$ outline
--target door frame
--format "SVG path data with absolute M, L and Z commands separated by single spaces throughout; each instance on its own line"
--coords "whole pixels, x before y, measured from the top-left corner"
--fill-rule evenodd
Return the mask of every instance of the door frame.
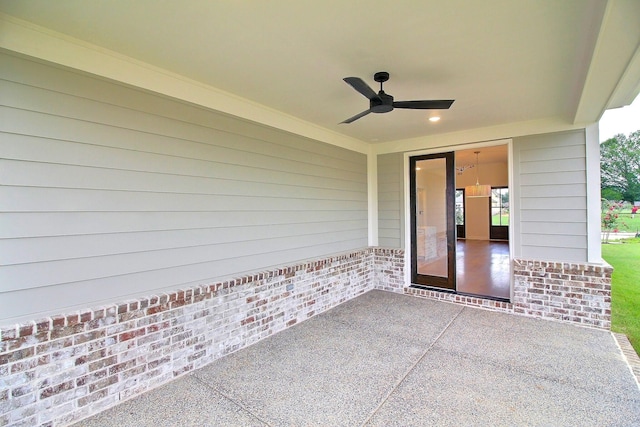
M 489 240 L 500 240 L 509 241 L 509 225 L 504 226 L 502 225 L 497 226 L 493 225 L 493 207 L 492 200 L 490 200 L 489 205 Z M 505 189 L 509 190 L 509 203 L 511 203 L 511 196 L 510 191 L 508 186 L 495 186 L 497 187 L 491 187 L 492 194 L 494 189 Z
M 411 276 L 411 283 L 434 287 L 444 291 L 456 291 L 456 236 L 455 213 L 455 156 L 453 150 L 448 152 L 409 156 L 410 212 Z M 416 182 L 416 162 L 435 159 L 445 159 L 445 179 L 447 184 L 445 191 L 445 204 L 447 212 L 446 218 L 447 254 L 447 277 L 418 274 L 417 225 L 416 204 L 418 196 Z
M 511 300 L 513 301 L 514 283 L 513 266 L 513 260 L 519 253 L 519 240 L 515 238 L 519 224 L 513 220 L 519 213 L 518 206 L 514 201 L 519 199 L 518 182 L 514 174 L 514 164 L 516 160 L 514 156 L 513 142 L 511 138 L 486 140 L 482 142 L 458 143 L 450 142 L 437 148 L 427 148 L 403 152 L 403 194 L 401 220 L 404 254 L 404 283 L 406 287 L 412 287 L 411 272 L 411 234 L 410 219 L 411 215 L 410 206 L 410 190 L 409 157 L 452 151 L 483 148 L 498 145 L 508 145 L 508 186 L 510 190 L 510 210 L 509 243 Z

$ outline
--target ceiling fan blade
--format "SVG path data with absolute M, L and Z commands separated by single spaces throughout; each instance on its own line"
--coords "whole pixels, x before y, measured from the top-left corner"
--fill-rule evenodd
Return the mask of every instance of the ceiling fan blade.
M 393 102 L 393 108 L 416 109 L 449 109 L 452 104 L 453 104 L 454 100 L 418 100 L 414 101 L 397 101 Z
M 357 77 L 347 77 L 343 79 L 343 80 L 350 85 L 357 91 L 369 99 L 380 99 L 377 93 L 361 79 Z
M 341 124 L 347 124 L 351 123 L 356 120 L 368 114 L 373 110 L 369 109 L 368 109 L 348 119 L 347 119 L 340 123 Z

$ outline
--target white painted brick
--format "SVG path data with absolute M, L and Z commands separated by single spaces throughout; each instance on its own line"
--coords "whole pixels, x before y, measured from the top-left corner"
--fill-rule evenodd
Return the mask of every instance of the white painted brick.
M 43 422 L 70 423 L 161 384 L 234 351 L 256 342 L 371 289 L 375 288 L 509 312 L 515 310 L 510 304 L 434 292 L 415 292 L 404 289 L 404 250 L 370 248 L 349 254 L 249 276 L 209 286 L 201 286 L 93 310 L 93 319 L 86 323 L 87 330 L 97 334 L 77 333 L 73 336 L 36 344 L 38 351 L 30 360 L 37 361 L 40 356 L 51 355 L 53 360 L 35 368 L 30 372 L 8 377 L 15 386 L 29 386 L 63 378 L 61 371 L 72 377 L 78 376 L 78 387 L 55 394 L 48 399 L 38 400 L 38 394 L 26 391 L 25 395 L 13 400 L 11 411 L 25 410 L 30 405 L 44 405 L 38 413 Z M 529 285 L 544 279 L 531 276 L 529 269 L 544 277 L 545 269 L 560 268 L 561 264 L 544 263 L 516 260 L 521 276 L 517 276 L 514 302 L 518 302 L 518 312 L 529 315 L 559 317 L 546 305 L 550 296 L 528 293 Z M 607 326 L 607 320 L 602 311 L 606 306 L 602 295 L 591 294 L 594 311 L 576 311 L 574 316 Z M 104 389 L 95 388 L 108 383 L 109 372 L 117 372 L 117 382 Z M 579 294 L 586 292 L 583 283 L 576 282 L 567 286 L 579 288 Z M 572 276 L 583 276 L 581 267 L 573 266 Z M 77 367 L 74 363 L 78 357 L 92 357 Z M 563 277 L 554 269 L 553 286 Z M 554 295 L 552 302 L 561 304 L 563 296 Z M 139 307 L 143 307 L 149 313 L 143 317 Z M 575 302 L 577 298 L 572 297 L 563 302 Z M 73 401 L 72 409 L 66 399 Z

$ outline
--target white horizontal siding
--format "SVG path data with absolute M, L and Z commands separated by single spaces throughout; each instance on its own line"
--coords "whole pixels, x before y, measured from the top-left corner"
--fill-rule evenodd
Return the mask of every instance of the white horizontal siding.
M 343 169 L 307 162 L 279 158 L 278 152 L 292 150 L 281 147 L 272 149 L 272 155 L 254 153 L 248 148 L 244 150 L 216 146 L 212 143 L 197 142 L 194 138 L 208 139 L 201 135 L 165 136 L 159 133 L 112 127 L 108 125 L 4 107 L 0 107 L 0 124 L 4 132 L 31 137 L 30 147 L 7 149 L 17 151 L 16 159 L 22 159 L 26 150 L 26 160 L 68 164 L 79 164 L 88 151 L 95 158 L 93 162 L 80 163 L 84 165 L 136 170 L 156 171 L 187 174 L 195 168 L 191 174 L 214 167 L 222 167 L 221 173 L 248 168 L 257 169 L 256 174 L 263 170 L 279 172 L 278 176 L 293 173 L 299 175 L 341 179 L 358 182 L 367 172 L 358 165 L 350 163 Z M 229 137 L 228 133 L 210 130 L 209 140 L 225 139 Z M 46 146 L 43 153 L 35 157 L 27 150 L 38 146 Z M 198 134 L 207 130 L 194 125 L 193 129 L 186 128 L 184 133 L 196 129 Z M 150 163 L 150 170 L 140 163 L 141 158 Z M 165 119 L 160 122 L 165 126 L 170 120 Z M 47 156 L 54 151 L 58 153 L 51 158 Z M 40 124 L 37 129 L 32 126 L 36 121 Z M 260 141 L 251 139 L 256 146 Z M 39 145 L 34 136 L 41 140 Z M 330 159 L 333 165 L 336 159 Z
M 299 212 L 285 211 L 263 211 L 258 215 L 252 210 L 231 213 L 227 211 L 195 212 L 178 211 L 172 212 L 31 212 L 3 213 L 0 237 L 6 239 L 17 238 L 94 234 L 103 234 L 171 230 L 182 230 L 216 228 L 224 229 L 231 228 L 238 230 L 244 227 L 267 227 L 283 225 L 298 225 L 317 224 L 326 230 L 343 221 L 358 221 L 363 224 L 367 224 L 367 213 L 362 211 L 339 211 L 317 210 L 301 216 Z
M 315 223 L 307 222 L 300 224 L 271 224 L 267 226 L 253 226 L 243 225 L 232 227 L 215 227 L 188 229 L 100 234 L 69 235 L 0 240 L 0 252 L 4 265 L 21 264 L 69 259 L 96 257 L 121 254 L 125 247 L 128 254 L 151 251 L 168 250 L 176 248 L 187 249 L 203 249 L 214 245 L 222 246 L 234 243 L 260 241 L 288 238 L 293 235 L 307 238 L 311 241 L 321 241 L 319 235 L 326 235 L 328 230 L 333 233 L 338 232 L 343 234 L 359 233 L 366 221 L 340 221 L 331 223 L 321 222 Z
M 258 125 L 82 74 L 3 54 L 0 80 L 0 322 L 82 308 L 222 278 L 293 262 L 367 246 L 367 156 Z
M 587 260 L 587 210 L 586 187 L 586 151 L 584 130 L 522 137 L 514 140 L 515 173 L 517 185 L 516 209 L 518 213 L 516 229 L 516 255 L 525 258 L 565 261 L 576 261 L 583 262 Z
M 548 223 L 567 222 L 581 225 L 583 230 L 586 225 L 587 216 L 585 210 L 575 209 L 555 209 L 555 207 L 548 207 L 540 206 L 536 209 L 528 209 L 521 211 L 520 218 L 523 227 L 527 222 L 544 222 Z
M 557 248 L 565 248 L 582 249 L 586 244 L 586 237 L 582 235 L 577 235 L 563 234 L 558 240 L 558 234 L 546 232 L 548 233 L 522 233 L 522 241 L 525 246 L 548 247 L 548 241 L 551 239 L 557 242 Z
M 401 153 L 393 153 L 377 156 L 378 188 L 378 210 L 379 244 L 384 247 L 403 248 L 402 221 L 402 215 L 403 157 Z
M 578 197 L 574 195 L 570 196 L 560 196 L 553 194 L 553 206 L 555 210 L 582 210 L 586 209 L 586 201 L 584 197 Z M 522 209 L 529 211 L 533 211 L 542 209 L 546 211 L 548 208 L 549 199 L 552 198 L 548 195 L 541 194 L 539 197 L 529 197 L 523 196 L 521 205 Z
M 395 223 L 397 224 L 393 224 L 393 227 L 385 228 L 381 228 L 379 234 L 380 238 L 389 239 L 393 241 L 394 242 L 398 242 L 397 231 L 395 230 L 399 227 L 399 223 Z
M 178 248 L 174 242 L 170 249 L 159 249 L 135 252 L 129 252 L 125 246 L 121 245 L 121 252 L 113 255 L 84 256 L 77 258 L 32 262 L 25 264 L 4 265 L 0 272 L 0 292 L 17 291 L 32 287 L 50 286 L 62 283 L 84 281 L 100 278 L 125 275 L 163 269 L 168 269 L 209 263 L 213 260 L 236 258 L 241 254 L 259 258 L 266 254 L 273 254 L 285 248 L 301 249 L 306 247 L 336 243 L 336 235 L 318 232 L 316 233 L 282 237 L 273 237 L 243 241 L 233 241 L 222 243 L 211 243 Z M 361 234 L 359 230 L 337 232 L 341 242 L 359 240 Z M 91 239 L 92 244 L 101 245 L 100 239 Z M 233 270 L 225 274 L 234 274 Z
M 557 171 L 522 174 L 520 177 L 521 183 L 525 192 L 528 186 L 553 186 L 565 184 L 576 184 L 582 187 L 585 183 L 585 179 L 586 171 Z
M 583 172 L 586 170 L 584 161 L 584 157 L 580 158 L 558 159 L 550 160 L 524 161 L 521 165 L 521 172 L 523 175 L 532 174 L 537 175 L 537 174 L 561 171 L 563 173 L 579 171 Z
M 282 196 L 271 197 L 267 196 L 258 196 L 254 197 L 200 193 L 192 194 L 159 192 L 142 192 L 136 191 L 72 189 L 66 188 L 1 186 L 0 191 L 0 211 L 13 212 L 99 211 L 103 212 L 114 211 L 141 211 L 146 212 L 165 211 L 183 211 L 187 206 L 189 211 L 206 211 L 285 210 L 308 211 L 317 209 L 334 210 L 358 210 L 367 206 L 365 201 L 299 198 Z M 84 179 L 81 175 L 77 179 Z
M 554 194 L 560 197 L 573 197 L 584 189 L 584 183 L 579 183 L 577 184 L 554 184 Z M 548 197 L 548 187 L 545 185 L 536 185 L 526 184 L 521 190 L 521 195 L 526 198 L 544 197 Z
M 387 196 L 390 199 L 399 200 L 401 197 L 401 183 L 395 182 L 390 182 L 386 180 L 396 180 L 396 176 L 388 174 L 379 175 L 380 181 L 378 191 L 381 193 L 388 193 Z
M 116 185 L 114 174 L 121 181 L 131 181 L 132 177 L 139 177 L 142 182 L 131 184 L 133 189 L 160 188 L 170 182 L 172 186 L 178 186 L 183 181 L 188 180 L 192 182 L 197 179 L 201 185 L 196 188 L 200 191 L 204 188 L 220 188 L 224 185 L 229 186 L 236 182 L 258 184 L 278 184 L 289 190 L 294 187 L 301 188 L 319 188 L 339 191 L 355 191 L 361 194 L 366 188 L 361 181 L 344 179 L 335 176 L 311 175 L 308 170 L 288 172 L 266 168 L 262 162 L 255 166 L 227 164 L 219 157 L 212 161 L 207 161 L 200 158 L 189 158 L 167 156 L 86 144 L 32 137 L 7 133 L 7 138 L 0 139 L 0 152 L 3 158 L 15 161 L 21 160 L 31 163 L 38 163 L 64 166 L 67 170 L 66 174 L 54 179 L 65 180 L 64 176 L 72 177 L 74 172 L 85 172 L 89 169 L 94 169 L 91 173 L 97 177 L 100 173 L 103 177 L 109 174 L 109 170 L 116 171 L 110 176 L 110 186 Z M 44 167 L 35 165 L 15 165 L 13 169 Z M 76 182 L 75 187 L 90 185 L 95 187 L 99 184 L 93 181 L 83 184 Z M 5 177 L 11 183 L 18 183 L 21 176 Z M 75 165 L 81 169 L 72 169 Z M 0 121 L 4 120 L 0 114 Z M 22 171 L 23 176 L 28 175 Z
M 39 96 L 46 96 L 47 92 L 56 93 L 54 105 L 41 104 L 35 107 L 35 111 L 48 111 L 53 107 L 56 111 L 56 115 L 66 107 L 63 100 L 93 99 L 112 106 L 119 110 L 127 121 L 127 114 L 142 114 L 157 123 L 162 121 L 162 117 L 183 118 L 190 124 L 198 124 L 210 129 L 220 130 L 228 134 L 229 141 L 216 141 L 216 145 L 233 147 L 246 141 L 247 146 L 251 146 L 250 139 L 255 138 L 262 142 L 261 147 L 252 147 L 257 153 L 272 153 L 273 148 L 284 147 L 297 148 L 312 155 L 319 154 L 324 161 L 346 161 L 359 164 L 362 154 L 345 150 L 335 151 L 335 147 L 273 129 L 261 126 L 247 127 L 245 121 L 221 114 L 213 115 L 206 109 L 194 108 L 188 103 L 166 99 L 160 96 L 150 96 L 142 92 L 137 92 L 138 96 L 131 96 L 132 90 L 124 86 L 117 86 L 107 81 L 94 78 L 83 73 L 72 73 L 73 77 L 69 78 L 70 72 L 54 73 L 46 64 L 18 60 L 3 55 L 3 66 L 0 70 L 0 77 L 7 82 L 21 84 L 21 94 L 31 86 L 46 90 Z M 147 119 L 139 119 L 134 128 L 142 128 Z M 172 129 L 180 123 L 174 123 L 169 126 L 167 135 L 172 135 Z M 295 156 L 296 151 L 289 153 L 282 153 L 284 158 Z M 19 97 L 16 102 L 28 102 L 27 96 Z M 42 83 L 42 75 L 46 75 L 46 88 Z M 93 118 L 102 123 L 100 114 Z M 232 135 L 243 135 L 237 141 Z M 268 141 L 277 145 L 267 144 Z M 56 103 L 60 104 L 59 111 Z
M 391 213 L 395 217 L 399 211 L 397 206 L 399 202 L 396 200 L 383 200 L 378 203 L 379 210 L 384 211 L 391 215 Z M 385 218 L 386 220 L 386 215 Z
M 524 163 L 539 162 L 545 162 L 566 159 L 577 159 L 584 157 L 586 150 L 584 146 L 576 144 L 572 142 L 566 145 L 556 145 L 552 140 L 544 141 L 541 139 L 536 137 L 537 141 L 535 147 L 532 145 L 527 146 L 525 149 L 527 153 L 526 157 L 523 161 Z
M 581 248 L 553 247 L 547 246 L 527 246 L 526 255 L 524 255 L 527 259 L 544 260 L 562 262 L 579 262 L 578 259 L 583 259 L 585 250 Z
M 552 222 L 545 220 L 536 222 L 534 221 L 526 221 L 521 224 L 521 230 L 522 234 L 541 234 L 564 235 L 581 235 L 586 234 L 585 224 L 579 222 Z
M 246 181 L 198 176 L 170 175 L 165 173 L 133 171 L 63 164 L 55 164 L 30 161 L 0 160 L 0 182 L 9 186 L 39 186 L 45 179 L 49 188 L 71 188 L 99 190 L 154 192 L 161 188 L 163 193 L 238 195 L 256 197 L 266 194 L 276 197 L 288 197 L 318 199 L 362 200 L 363 195 L 362 190 L 341 188 L 325 188 L 306 186 L 299 184 L 282 184 L 259 181 L 253 182 L 251 186 L 246 186 Z M 331 181 L 338 187 L 342 181 L 336 179 Z M 312 177 L 307 176 L 307 180 L 312 184 Z
M 92 301 L 117 302 L 143 294 L 151 295 L 203 282 L 201 278 L 213 272 L 233 271 L 256 262 L 256 257 L 270 265 L 278 265 L 282 259 L 304 259 L 316 257 L 318 252 L 336 252 L 348 251 L 353 245 L 353 241 L 334 241 L 328 244 L 318 244 L 309 242 L 308 246 L 299 247 L 294 249 L 282 249 L 269 253 L 248 253 L 238 256 L 217 259 L 199 263 L 193 263 L 176 267 L 170 266 L 117 276 L 111 276 L 76 282 L 60 283 L 54 286 L 33 287 L 16 292 L 2 293 L 0 300 L 4 315 L 12 309 L 11 304 L 20 305 L 28 304 L 28 311 L 31 316 L 52 311 L 53 303 L 63 298 L 67 303 L 75 301 Z M 117 300 L 112 300 L 117 294 Z

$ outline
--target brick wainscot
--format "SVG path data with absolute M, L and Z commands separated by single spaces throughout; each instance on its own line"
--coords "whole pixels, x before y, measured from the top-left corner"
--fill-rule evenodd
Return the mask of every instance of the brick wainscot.
M 605 329 L 610 327 L 610 267 L 514 260 L 514 301 L 509 303 L 412 288 L 405 285 L 405 252 L 399 249 L 366 248 L 359 250 L 209 284 L 0 328 L 0 425 L 25 426 L 58 426 L 70 424 L 169 381 L 373 289 L 403 293 L 489 309 L 576 323 Z
M 506 302 L 415 287 L 404 288 L 404 293 L 420 297 L 450 302 L 484 309 L 565 322 L 608 330 L 611 325 L 611 277 L 613 269 L 607 264 L 590 264 L 550 262 L 536 260 L 514 259 L 513 264 L 513 297 L 511 302 Z
M 544 318 L 565 321 L 605 329 L 611 329 L 611 285 L 612 267 L 605 263 L 601 265 L 537 261 L 532 260 L 514 259 L 514 291 L 513 304 L 515 313 Z

